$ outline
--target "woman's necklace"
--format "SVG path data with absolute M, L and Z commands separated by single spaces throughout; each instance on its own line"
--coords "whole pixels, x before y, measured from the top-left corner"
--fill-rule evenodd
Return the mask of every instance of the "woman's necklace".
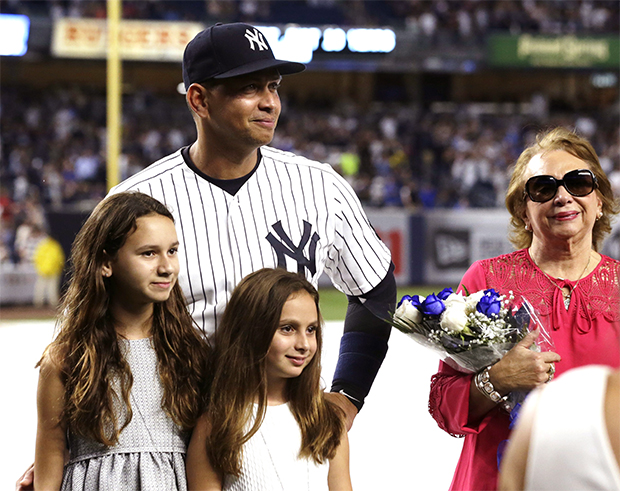
M 592 254 L 590 250 L 588 260 L 584 269 L 579 277 L 571 289 L 570 287 L 568 292 L 565 291 L 564 288 L 557 284 L 555 280 L 550 276 L 539 266 L 540 270 L 543 274 L 553 285 L 559 289 L 562 294 L 564 302 L 565 309 L 568 310 L 569 308 L 572 295 L 573 292 L 583 277 L 587 270 L 589 266 Z M 536 261 L 533 262 L 536 264 Z

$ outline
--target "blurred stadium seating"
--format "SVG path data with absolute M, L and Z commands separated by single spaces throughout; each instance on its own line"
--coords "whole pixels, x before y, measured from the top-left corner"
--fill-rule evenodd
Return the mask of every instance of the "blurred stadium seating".
M 284 81 L 281 93 L 284 109 L 273 145 L 334 165 L 352 184 L 365 206 L 419 213 L 432 209 L 502 208 L 509 167 L 539 129 L 556 125 L 570 126 L 591 139 L 616 189 L 620 193 L 619 74 L 618 46 L 620 2 L 585 0 L 344 1 L 330 0 L 284 1 L 204 1 L 124 0 L 122 18 L 171 22 L 192 21 L 207 25 L 217 22 L 242 21 L 264 25 L 299 25 L 355 27 L 390 27 L 396 34 L 396 49 L 390 54 L 341 52 L 330 53 L 318 48 L 306 72 Z M 4 0 L 3 13 L 27 15 L 31 21 L 30 48 L 23 57 L 2 57 L 0 170 L 2 229 L 0 261 L 13 264 L 22 260 L 15 245 L 22 223 L 49 222 L 51 213 L 87 213 L 106 193 L 105 146 L 106 130 L 105 59 L 59 59 L 49 49 L 54 24 L 62 17 L 106 18 L 105 1 L 56 0 L 23 2 Z M 122 178 L 194 140 L 195 129 L 182 97 L 175 89 L 181 78 L 179 62 L 124 61 Z M 497 36 L 539 36 L 566 40 L 611 39 L 611 60 L 602 64 L 588 64 L 582 59 L 527 65 L 497 63 L 491 54 Z M 68 249 L 71 237 L 62 242 Z

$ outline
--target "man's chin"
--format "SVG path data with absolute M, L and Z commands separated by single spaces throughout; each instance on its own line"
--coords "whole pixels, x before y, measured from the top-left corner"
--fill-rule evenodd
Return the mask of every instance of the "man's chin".
M 268 145 L 273 141 L 274 135 L 275 134 L 271 134 L 271 135 L 263 137 L 258 137 L 254 139 L 254 144 L 258 147 Z

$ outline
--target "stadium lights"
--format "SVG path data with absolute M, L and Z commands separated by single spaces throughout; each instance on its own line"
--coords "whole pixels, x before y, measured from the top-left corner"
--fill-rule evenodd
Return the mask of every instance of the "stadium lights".
M 290 26 L 286 28 L 283 35 L 280 28 L 273 26 L 256 26 L 264 34 L 273 50 L 276 58 L 305 63 L 309 63 L 320 44 L 322 50 L 328 52 L 340 52 L 346 48 L 355 53 L 388 53 L 394 50 L 396 43 L 396 36 L 393 30 L 386 28 L 357 28 L 346 31 L 340 28 L 326 28 Z
M 27 52 L 30 24 L 30 18 L 24 15 L 0 14 L 0 56 L 22 56 Z
M 592 74 L 590 80 L 592 85 L 596 88 L 606 88 L 615 87 L 618 83 L 618 76 L 610 71 L 605 73 L 598 73 Z
M 323 41 L 321 45 L 322 51 L 331 52 L 338 52 L 344 50 L 346 46 L 347 42 L 347 36 L 344 30 L 340 28 L 328 28 L 323 31 Z
M 381 52 L 385 53 L 390 52 L 395 48 L 396 42 L 395 32 L 390 29 L 379 29 L 357 28 L 351 29 L 347 32 L 347 42 L 350 50 L 354 52 Z
M 307 63 L 311 61 L 314 52 L 318 47 L 319 41 L 321 37 L 321 30 L 316 27 L 287 27 L 283 35 L 278 27 L 271 26 L 265 27 L 256 26 L 264 34 L 272 49 L 276 58 L 303 63 Z

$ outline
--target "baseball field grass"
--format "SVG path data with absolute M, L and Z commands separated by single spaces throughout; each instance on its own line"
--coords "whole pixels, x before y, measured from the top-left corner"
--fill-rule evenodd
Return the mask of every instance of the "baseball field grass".
M 343 294 L 334 288 L 322 288 L 319 290 L 321 311 L 325 321 L 341 321 L 345 318 L 347 303 L 347 297 Z M 54 319 L 56 315 L 55 309 L 49 308 L 44 308 L 38 309 L 31 306 L 12 306 L 0 308 L 0 321 L 5 320 L 28 319 Z M 414 295 L 416 294 L 426 296 L 431 293 L 440 291 L 446 286 L 417 285 L 419 286 L 403 286 L 398 288 L 397 299 L 400 299 L 404 295 Z M 455 285 L 447 285 L 455 288 Z
M 323 317 L 325 321 L 333 321 L 344 320 L 346 312 L 347 300 L 346 296 L 334 288 L 322 288 L 319 290 L 320 300 L 320 306 Z M 422 286 L 403 286 L 398 288 L 397 295 L 398 300 L 404 295 L 421 295 L 426 296 L 431 293 L 440 291 L 447 286 L 439 286 L 424 285 Z M 455 289 L 457 285 L 447 285 Z

